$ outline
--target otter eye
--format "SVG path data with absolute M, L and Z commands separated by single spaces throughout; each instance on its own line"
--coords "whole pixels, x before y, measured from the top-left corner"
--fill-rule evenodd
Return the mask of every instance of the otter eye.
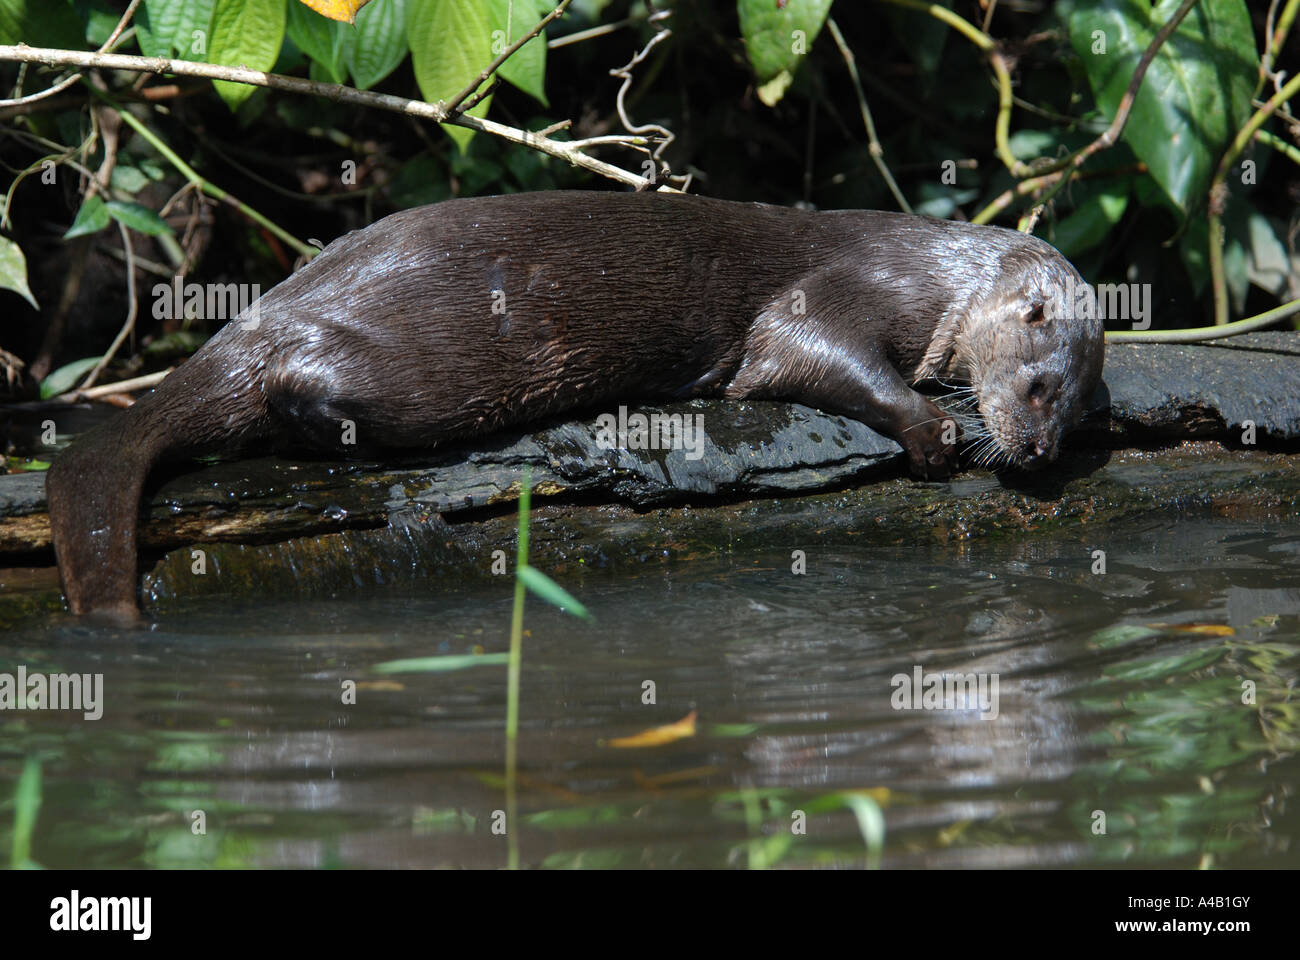
M 1050 319 L 1049 315 L 1044 308 L 1044 304 L 1038 303 L 1034 305 L 1026 316 L 1025 322 L 1030 325 L 1041 323 Z
M 1029 401 L 1035 404 L 1042 404 L 1047 398 L 1048 387 L 1042 380 L 1035 380 L 1030 386 L 1027 392 L 1027 397 Z

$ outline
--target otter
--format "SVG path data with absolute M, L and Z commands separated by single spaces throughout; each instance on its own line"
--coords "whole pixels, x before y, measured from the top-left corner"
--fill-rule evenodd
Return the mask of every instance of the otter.
M 137 619 L 137 532 L 143 484 L 159 461 L 295 441 L 338 457 L 421 449 L 604 404 L 709 396 L 796 401 L 859 420 L 901 443 L 913 474 L 943 477 L 956 465 L 955 419 L 913 388 L 925 381 L 967 384 L 965 426 L 982 432 L 982 459 L 1030 469 L 1051 461 L 1100 378 L 1103 358 L 1102 322 L 1073 310 L 1073 294 L 1084 282 L 1063 256 L 1046 242 L 1011 230 L 877 211 L 811 211 L 663 193 L 550 192 L 465 199 L 405 210 L 344 236 L 226 325 L 147 397 L 70 444 L 49 469 L 46 486 L 54 548 L 70 610 Z

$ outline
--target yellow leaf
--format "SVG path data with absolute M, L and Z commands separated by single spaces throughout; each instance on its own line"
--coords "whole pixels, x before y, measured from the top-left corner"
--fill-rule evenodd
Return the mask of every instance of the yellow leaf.
M 1235 629 L 1231 626 L 1216 624 L 1183 624 L 1154 623 L 1148 624 L 1151 628 L 1191 634 L 1214 636 L 1235 636 Z
M 356 14 L 369 0 L 299 0 L 306 6 L 321 15 L 332 20 L 349 23 L 354 23 Z
M 607 741 L 606 746 L 622 748 L 642 748 L 663 745 L 677 740 L 694 736 L 696 731 L 697 712 L 693 711 L 681 720 L 675 723 L 646 730 L 632 736 Z

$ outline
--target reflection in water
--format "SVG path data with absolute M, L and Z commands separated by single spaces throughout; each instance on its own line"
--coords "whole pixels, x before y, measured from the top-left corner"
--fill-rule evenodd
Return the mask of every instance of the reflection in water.
M 1107 529 L 1107 573 L 1095 576 L 1088 543 L 1059 541 L 809 550 L 806 576 L 792 576 L 788 553 L 562 577 L 596 617 L 585 624 L 533 600 L 527 611 L 520 745 L 522 863 L 534 866 L 866 865 L 873 810 L 884 812 L 883 866 L 1160 865 L 1295 865 L 1296 704 L 1288 699 L 1300 648 L 1300 530 L 1163 519 L 1147 528 Z M 506 650 L 511 592 L 507 579 L 474 587 L 381 588 L 338 601 L 228 605 L 207 599 L 141 633 L 95 630 L 66 619 L 32 624 L 0 640 L 0 670 L 104 673 L 104 719 L 52 712 L 0 712 L 0 800 L 13 795 L 26 758 L 38 758 L 43 796 L 30 857 L 45 866 L 503 866 L 507 844 L 492 828 L 503 802 L 505 668 L 493 664 L 443 673 L 378 675 L 370 667 L 387 659 Z M 955 709 L 894 709 L 895 677 L 916 672 L 997 678 L 997 718 L 960 701 Z M 619 749 L 605 742 L 678 720 L 696 710 L 697 735 L 657 746 Z M 0 845 L 9 850 L 12 818 L 0 807 Z

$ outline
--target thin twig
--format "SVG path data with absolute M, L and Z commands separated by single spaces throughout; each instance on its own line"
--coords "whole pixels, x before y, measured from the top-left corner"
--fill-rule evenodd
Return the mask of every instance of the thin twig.
M 9 100 L 0 100 L 0 108 L 13 107 L 29 104 L 52 96 L 73 85 L 82 77 L 81 73 L 77 72 L 46 89 L 39 92 Z M 142 0 L 131 0 L 131 2 L 111 34 L 105 42 L 98 50 L 99 53 L 104 53 L 111 49 L 122 33 Z
M 539 35 L 546 26 L 558 17 L 563 15 L 572 0 L 562 0 L 554 9 L 519 40 L 510 45 L 499 55 L 465 88 L 444 105 L 449 117 L 458 116 L 462 111 L 460 107 L 504 62 L 526 43 Z
M 1034 174 L 1039 176 L 1073 167 L 1077 169 L 1092 155 L 1117 143 L 1125 128 L 1148 68 L 1164 44 L 1198 0 L 1184 0 L 1179 8 L 1156 34 L 1144 52 L 1117 107 L 1115 116 L 1107 129 L 1090 143 L 1075 153 L 1048 165 L 1034 168 Z
M 435 104 L 333 84 L 324 83 L 248 69 L 181 60 L 29 47 L 25 45 L 0 45 L 0 61 L 36 62 L 54 65 L 97 67 L 143 73 L 170 74 L 213 80 L 225 80 L 305 95 L 323 97 L 332 101 L 385 110 L 440 123 L 452 123 L 520 144 L 637 189 L 643 189 L 652 185 L 649 180 L 621 168 L 585 155 L 570 142 L 552 140 L 534 133 L 466 114 L 450 118 L 442 103 Z
M 1252 141 L 1256 133 L 1281 104 L 1300 92 L 1300 75 L 1296 75 L 1256 112 L 1238 132 L 1222 157 L 1209 187 L 1209 256 L 1216 325 L 1227 325 L 1229 313 L 1227 291 L 1222 254 L 1223 234 L 1222 215 L 1227 193 L 1224 186 L 1228 172 L 1242 152 Z
M 671 179 L 668 165 L 661 160 L 661 154 L 675 139 L 675 135 L 665 127 L 657 124 L 634 125 L 626 112 L 625 98 L 633 82 L 633 69 L 646 59 L 653 48 L 671 35 L 671 30 L 664 26 L 658 26 L 657 32 L 625 66 L 610 71 L 610 75 L 623 81 L 616 95 L 616 110 L 623 126 L 629 133 L 642 135 L 654 133 L 659 135 L 659 145 L 650 155 L 659 166 L 666 179 Z M 670 9 L 653 13 L 648 19 L 651 23 L 658 24 L 672 15 Z
M 618 30 L 636 23 L 645 18 L 641 17 L 629 17 L 613 23 L 600 25 L 552 39 L 547 42 L 548 49 L 553 49 L 612 33 Z
M 912 208 L 902 193 L 884 160 L 884 151 L 877 135 L 872 116 L 859 76 L 854 54 L 847 44 L 834 19 L 828 18 L 827 25 L 846 65 L 853 83 L 865 128 L 868 136 L 868 151 L 898 206 L 905 213 L 913 213 Z
M 82 400 L 91 400 L 110 395 L 127 393 L 155 386 L 176 368 L 169 367 L 165 370 L 113 383 L 67 392 L 52 399 L 62 402 L 78 402 Z
M 111 360 L 128 336 L 134 331 L 137 312 L 135 269 L 132 245 L 127 227 L 119 221 L 118 225 L 121 235 L 126 262 L 128 309 L 126 319 L 113 342 L 81 384 L 81 390 L 85 390 L 93 386 L 96 379 Z

